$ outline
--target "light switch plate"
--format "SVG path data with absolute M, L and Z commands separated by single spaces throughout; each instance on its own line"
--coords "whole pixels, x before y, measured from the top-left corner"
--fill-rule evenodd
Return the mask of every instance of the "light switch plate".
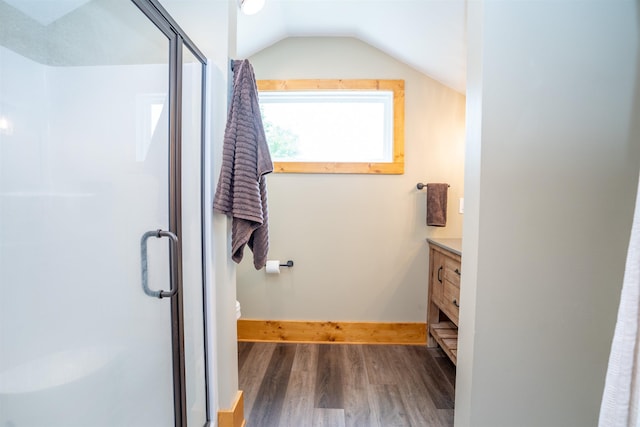
M 464 198 L 459 198 L 459 213 L 462 214 L 464 213 Z

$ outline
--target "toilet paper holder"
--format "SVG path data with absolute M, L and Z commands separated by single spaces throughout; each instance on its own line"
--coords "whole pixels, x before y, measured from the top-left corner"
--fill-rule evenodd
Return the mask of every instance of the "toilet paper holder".
M 279 264 L 279 266 L 284 267 L 292 267 L 294 266 L 294 262 L 292 260 L 288 260 L 285 264 Z

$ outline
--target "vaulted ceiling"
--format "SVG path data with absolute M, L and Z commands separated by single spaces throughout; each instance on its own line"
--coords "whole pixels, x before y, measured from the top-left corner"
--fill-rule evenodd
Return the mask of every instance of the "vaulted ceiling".
M 11 5 L 39 22 L 43 25 L 47 25 L 51 23 L 89 2 L 91 0 L 67 0 L 63 2 L 59 1 L 51 0 L 27 1 L 23 0 L 5 0 L 5 2 Z
M 287 37 L 314 36 L 345 36 L 354 37 L 373 46 L 459 92 L 464 93 L 466 84 L 465 0 L 265 0 L 265 7 L 256 15 L 244 15 L 238 11 L 237 34 L 237 57 L 247 57 Z M 3 0 L 41 24 L 46 26 L 88 3 L 93 4 L 88 0 Z M 189 1 L 225 1 L 221 0 L 161 0 L 161 3 L 185 3 Z
M 237 54 L 241 57 L 247 57 L 285 38 L 295 36 L 351 36 L 365 42 L 459 92 L 465 93 L 466 78 L 465 0 L 266 0 L 264 8 L 255 15 L 238 14 Z

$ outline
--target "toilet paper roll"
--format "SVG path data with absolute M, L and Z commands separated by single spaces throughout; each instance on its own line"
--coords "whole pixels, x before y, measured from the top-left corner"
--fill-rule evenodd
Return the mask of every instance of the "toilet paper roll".
M 265 269 L 267 274 L 279 274 L 280 272 L 280 261 L 278 260 L 267 260 Z

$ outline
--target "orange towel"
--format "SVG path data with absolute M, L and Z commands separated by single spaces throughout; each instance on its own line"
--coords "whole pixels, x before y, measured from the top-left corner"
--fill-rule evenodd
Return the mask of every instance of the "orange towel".
M 435 226 L 442 227 L 446 226 L 448 189 L 449 185 L 445 183 L 427 183 L 427 216 L 426 220 L 428 226 Z

